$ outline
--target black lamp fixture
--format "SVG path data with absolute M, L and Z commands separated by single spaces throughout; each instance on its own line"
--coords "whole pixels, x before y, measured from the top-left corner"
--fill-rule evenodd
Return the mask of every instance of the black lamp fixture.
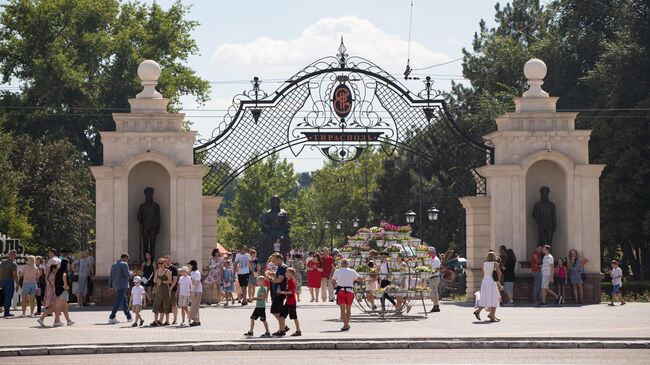
M 310 225 L 310 227 L 312 230 L 316 230 L 318 226 L 316 222 L 312 222 Z
M 405 213 L 406 222 L 409 224 L 415 223 L 414 222 L 417 215 L 417 214 L 411 210 L 410 210 Z
M 427 213 L 429 221 L 434 222 L 432 221 L 437 221 L 438 217 L 440 211 L 434 206 L 427 210 Z
M 325 229 L 329 229 L 330 227 L 330 223 L 327 219 L 324 223 L 323 221 L 323 226 Z
M 354 228 L 358 228 L 359 226 L 360 221 L 359 219 L 355 217 L 352 221 L 353 226 Z
M 336 223 L 336 229 L 339 230 L 342 228 L 342 221 L 340 220 L 339 219 Z

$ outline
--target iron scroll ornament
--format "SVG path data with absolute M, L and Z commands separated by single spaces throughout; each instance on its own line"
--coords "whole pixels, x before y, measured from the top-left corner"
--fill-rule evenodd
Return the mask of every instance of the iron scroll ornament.
M 439 157 L 427 152 L 426 135 L 433 133 L 451 146 L 462 144 L 469 158 L 478 161 L 477 166 L 493 162 L 494 149 L 483 141 L 477 141 L 471 138 L 455 123 L 440 92 L 434 89 L 430 78 L 425 78 L 423 91 L 414 94 L 384 70 L 364 58 L 348 56 L 342 41 L 336 57 L 325 57 L 309 65 L 281 85 L 275 92 L 268 94 L 261 89 L 261 80 L 257 77 L 252 80 L 252 89 L 234 97 L 233 103 L 208 140 L 201 140 L 195 150 L 195 163 L 210 167 L 203 180 L 204 193 L 217 196 L 225 187 L 250 166 L 274 153 L 287 149 L 296 157 L 307 147 L 318 150 L 329 159 L 343 162 L 356 158 L 366 149 L 372 146 L 380 148 L 389 156 L 397 149 L 408 150 L 434 165 Z M 473 181 L 469 183 L 454 170 L 447 173 L 462 186 L 459 192 L 466 195 L 485 194 L 485 179 L 472 169 Z

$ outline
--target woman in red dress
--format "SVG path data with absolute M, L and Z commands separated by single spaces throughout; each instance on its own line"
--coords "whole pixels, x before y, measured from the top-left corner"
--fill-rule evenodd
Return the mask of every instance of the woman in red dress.
M 310 302 L 318 301 L 318 294 L 320 290 L 321 284 L 321 274 L 323 270 L 319 253 L 315 253 L 312 258 L 312 259 L 308 261 L 306 266 L 307 276 L 307 286 L 308 286 L 311 298 Z

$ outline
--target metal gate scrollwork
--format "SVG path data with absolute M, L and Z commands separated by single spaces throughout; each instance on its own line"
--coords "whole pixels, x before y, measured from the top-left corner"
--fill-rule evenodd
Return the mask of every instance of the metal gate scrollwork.
M 268 94 L 261 89 L 262 81 L 256 76 L 252 82 L 252 89 L 236 96 L 223 119 L 217 125 L 209 139 L 200 141 L 195 150 L 195 163 L 210 166 L 203 183 L 205 194 L 218 195 L 231 182 L 250 166 L 274 153 L 288 148 L 296 157 L 306 148 L 315 149 L 331 160 L 343 162 L 355 159 L 367 148 L 372 146 L 380 148 L 390 156 L 397 149 L 407 150 L 432 163 L 440 157 L 430 152 L 430 133 L 451 146 L 462 144 L 464 153 L 479 165 L 492 163 L 494 149 L 483 141 L 474 141 L 455 123 L 440 92 L 434 89 L 431 77 L 425 77 L 423 90 L 415 95 L 392 76 L 372 62 L 360 57 L 350 57 L 342 40 L 336 56 L 322 58 L 309 65 L 281 85 L 275 92 Z M 485 194 L 485 179 L 471 168 L 473 179 L 461 178 L 456 170 L 446 172 L 459 183 L 461 193 L 468 195 Z

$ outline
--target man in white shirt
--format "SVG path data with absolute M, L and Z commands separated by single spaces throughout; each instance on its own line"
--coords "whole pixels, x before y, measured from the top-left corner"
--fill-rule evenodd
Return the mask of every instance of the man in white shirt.
M 332 281 L 332 285 L 336 287 L 337 291 L 337 304 L 339 305 L 341 313 L 341 317 L 344 323 L 343 327 L 340 331 L 347 331 L 351 328 L 349 324 L 351 313 L 351 308 L 354 297 L 353 286 L 354 282 L 362 282 L 363 280 L 355 270 L 349 268 L 349 263 L 347 259 L 343 259 L 341 262 L 341 267 L 334 272 L 331 279 Z
M 558 305 L 560 304 L 563 298 L 550 289 L 550 285 L 553 284 L 553 277 L 555 270 L 554 263 L 554 259 L 551 253 L 551 246 L 545 245 L 543 248 L 543 252 L 544 256 L 542 262 L 541 273 L 542 271 L 542 279 L 541 290 L 542 288 L 541 301 L 540 306 L 545 306 L 548 293 L 552 294 L 556 299 Z
M 245 246 L 241 246 L 235 258 L 235 264 L 234 269 L 237 273 L 238 282 L 241 289 L 242 301 L 242 307 L 248 304 L 247 299 L 247 288 L 250 275 L 250 267 L 251 257 L 247 251 L 247 249 Z
M 430 312 L 440 312 L 439 305 L 439 287 L 441 278 L 441 274 L 440 270 L 441 266 L 441 261 L 437 255 L 435 247 L 429 247 L 429 252 L 432 258 L 432 262 L 431 267 L 433 271 L 432 276 L 430 279 L 429 284 L 431 290 L 430 294 L 430 298 L 432 301 L 433 307 Z

